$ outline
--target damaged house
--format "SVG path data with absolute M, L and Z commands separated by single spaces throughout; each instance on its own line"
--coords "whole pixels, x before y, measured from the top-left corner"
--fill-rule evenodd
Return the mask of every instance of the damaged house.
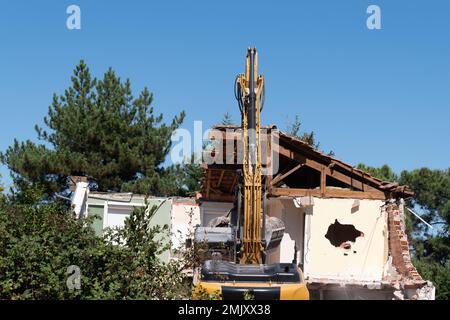
M 341 161 L 320 152 L 298 139 L 277 130 L 275 126 L 261 128 L 262 158 L 265 184 L 264 211 L 270 217 L 277 217 L 284 221 L 286 229 L 280 245 L 268 254 L 266 263 L 297 261 L 302 268 L 312 299 L 434 299 L 434 287 L 420 276 L 411 261 L 407 236 L 405 232 L 404 200 L 414 195 L 407 187 L 379 180 Z M 234 193 L 239 165 L 239 146 L 242 140 L 240 126 L 214 126 L 210 139 L 218 142 L 209 155 L 215 158 L 205 166 L 205 176 L 200 197 L 200 219 L 202 226 L 206 226 L 216 218 L 226 215 L 233 207 Z
M 404 200 L 414 195 L 406 186 L 382 181 L 341 161 L 322 153 L 300 140 L 277 130 L 275 125 L 261 128 L 262 159 L 265 187 L 263 204 L 265 215 L 281 219 L 286 226 L 280 245 L 268 253 L 266 263 L 297 261 L 303 271 L 312 299 L 434 299 L 435 289 L 431 283 L 422 279 L 411 261 L 407 236 L 405 232 Z M 86 182 L 78 182 L 72 200 L 75 213 L 81 217 L 95 214 L 94 229 L 100 236 L 105 228 L 121 227 L 134 208 L 149 205 L 157 205 L 158 209 L 153 219 L 153 224 L 167 224 L 171 228 L 173 248 L 190 243 L 196 225 L 207 226 L 218 218 L 227 215 L 233 207 L 238 170 L 242 167 L 238 151 L 242 142 L 240 126 L 214 126 L 209 140 L 217 142 L 212 149 L 205 151 L 207 160 L 201 189 L 196 198 L 146 198 L 142 195 L 123 193 L 103 193 L 90 191 Z M 162 255 L 161 259 L 167 261 L 176 257 L 171 250 Z

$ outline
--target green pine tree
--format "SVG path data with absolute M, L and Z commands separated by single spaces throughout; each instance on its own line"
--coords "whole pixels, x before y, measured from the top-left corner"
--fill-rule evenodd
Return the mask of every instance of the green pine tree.
M 4 153 L 0 154 L 0 160 L 10 168 L 17 186 L 28 183 L 44 185 L 49 192 L 62 191 L 67 190 L 68 175 L 79 175 L 88 176 L 93 187 L 100 191 L 119 191 L 124 188 L 131 189 L 147 194 L 163 195 L 175 192 L 177 187 L 173 182 L 172 173 L 162 167 L 171 146 L 170 138 L 174 130 L 178 128 L 184 119 L 185 113 L 181 112 L 167 124 L 163 121 L 163 114 L 157 114 L 152 105 L 153 95 L 146 87 L 134 98 L 129 80 L 122 81 L 111 68 L 107 70 L 102 79 L 93 78 L 85 62 L 81 61 L 76 67 L 71 78 L 71 86 L 60 96 L 54 95 L 52 103 L 44 120 L 46 128 L 36 127 L 38 138 L 45 144 L 36 144 L 30 141 L 20 142 L 16 140 Z
M 233 120 L 232 115 L 228 112 L 226 112 L 223 116 L 222 121 L 221 119 L 221 124 L 224 125 L 233 125 Z

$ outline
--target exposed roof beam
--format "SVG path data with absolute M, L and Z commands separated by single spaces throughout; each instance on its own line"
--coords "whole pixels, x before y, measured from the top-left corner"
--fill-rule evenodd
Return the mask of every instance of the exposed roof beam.
M 220 176 L 218 181 L 216 185 L 216 188 L 219 188 L 223 178 L 225 171 L 226 170 L 221 170 Z
M 300 169 L 304 164 L 303 163 L 299 163 L 289 170 L 279 174 L 271 181 L 271 186 L 275 186 L 284 179 L 288 176 Z
M 343 198 L 366 199 L 372 199 L 385 200 L 386 196 L 383 192 L 379 191 L 369 191 L 365 192 L 357 191 L 346 190 L 332 189 L 327 189 L 323 195 L 320 189 L 309 189 L 287 188 L 272 188 L 269 192 L 269 197 L 288 196 L 294 197 L 303 196 L 312 196 L 326 198 Z
M 361 181 L 353 178 L 334 169 L 336 166 L 332 166 L 333 170 L 327 165 L 318 162 L 291 150 L 288 149 L 280 145 L 277 145 L 278 150 L 279 154 L 294 160 L 311 168 L 316 170 L 321 173 L 324 169 L 325 174 L 346 184 L 352 187 L 360 190 L 373 191 L 377 190 L 377 189 L 367 184 L 365 184 Z

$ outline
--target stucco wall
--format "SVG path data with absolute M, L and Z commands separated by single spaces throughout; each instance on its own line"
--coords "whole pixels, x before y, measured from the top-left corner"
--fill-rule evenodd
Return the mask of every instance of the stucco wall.
M 268 252 L 267 261 L 269 263 L 285 262 L 289 263 L 293 261 L 295 245 L 297 246 L 297 262 L 302 264 L 303 252 L 304 212 L 304 209 L 295 207 L 292 199 L 282 199 L 272 198 L 267 201 L 267 207 L 268 215 L 280 218 L 285 224 L 286 229 L 282 240 L 280 246 Z
M 306 231 L 305 238 L 306 244 L 304 260 L 304 269 L 306 277 L 329 279 L 371 281 L 380 281 L 383 275 L 383 271 L 387 257 L 387 213 L 380 208 L 385 203 L 380 200 L 359 200 L 359 210 L 352 212 L 352 207 L 356 201 L 352 199 L 326 199 L 314 198 L 314 204 L 310 213 L 306 217 Z M 340 224 L 352 225 L 358 230 L 364 233 L 364 236 L 357 237 L 354 242 L 350 242 L 351 249 L 333 246 L 325 236 L 330 225 L 335 223 L 336 218 Z
M 200 224 L 200 210 L 198 204 L 193 201 L 178 201 L 174 200 L 173 202 L 171 216 L 171 231 L 173 247 L 178 248 L 184 246 L 187 239 L 192 239 L 195 230 L 195 226 Z

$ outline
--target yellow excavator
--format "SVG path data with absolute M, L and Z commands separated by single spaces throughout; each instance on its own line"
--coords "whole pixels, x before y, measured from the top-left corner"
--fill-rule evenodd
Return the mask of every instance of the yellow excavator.
M 262 75 L 258 75 L 258 61 L 256 48 L 249 48 L 247 52 L 245 74 L 239 74 L 236 79 L 235 88 L 235 94 L 242 117 L 243 159 L 242 169 L 237 172 L 239 178 L 235 192 L 234 208 L 226 216 L 215 219 L 206 226 L 198 227 L 195 232 L 195 243 L 202 243 L 207 245 L 207 257 L 200 268 L 194 272 L 194 280 L 193 299 L 201 299 L 207 296 L 217 296 L 223 299 L 288 300 L 309 300 L 309 295 L 302 272 L 298 265 L 295 257 L 292 263 L 276 263 L 266 264 L 267 252 L 280 244 L 284 231 L 284 223 L 278 218 L 266 216 L 264 211 L 265 187 L 262 174 L 260 132 L 260 114 L 264 97 L 264 79 Z

